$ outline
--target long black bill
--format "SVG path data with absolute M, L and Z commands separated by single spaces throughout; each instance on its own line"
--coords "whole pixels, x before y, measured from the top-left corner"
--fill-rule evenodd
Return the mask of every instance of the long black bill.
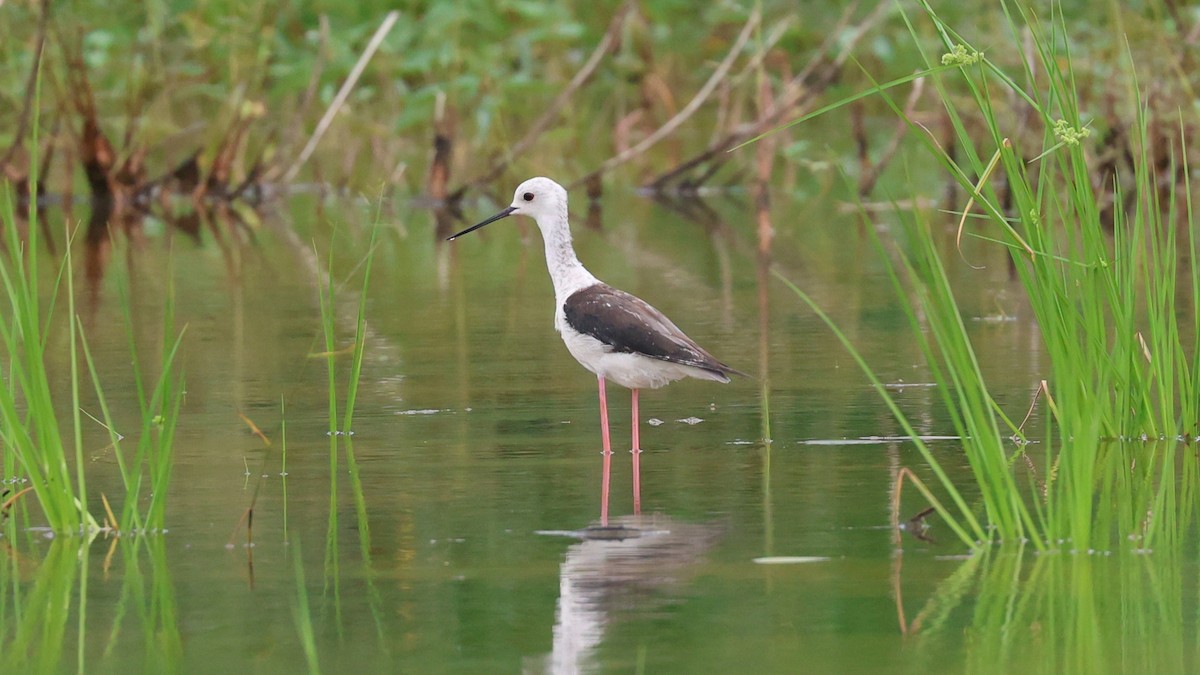
M 514 206 L 510 206 L 495 215 L 485 220 L 462 231 L 448 237 L 445 241 L 450 241 L 481 228 L 491 223 L 504 218 L 510 215 L 518 208 Z

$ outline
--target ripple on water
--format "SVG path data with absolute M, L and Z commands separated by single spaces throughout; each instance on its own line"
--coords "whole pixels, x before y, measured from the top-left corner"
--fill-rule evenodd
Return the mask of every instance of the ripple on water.
M 864 436 L 853 438 L 819 439 L 809 439 L 798 441 L 800 445 L 837 446 L 842 445 L 872 445 L 911 441 L 914 437 L 907 436 L 890 435 L 888 436 Z M 961 440 L 961 437 L 952 435 L 920 435 L 915 438 L 925 442 L 954 441 Z

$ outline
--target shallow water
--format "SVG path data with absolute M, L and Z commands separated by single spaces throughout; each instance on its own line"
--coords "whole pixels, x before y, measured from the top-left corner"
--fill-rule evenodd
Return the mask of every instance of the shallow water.
M 793 294 L 759 268 L 753 218 L 744 201 L 715 202 L 716 221 L 700 225 L 652 202 L 615 190 L 605 202 L 600 230 L 582 227 L 583 204 L 574 206 L 578 254 L 596 275 L 655 304 L 715 355 L 754 376 L 725 385 L 687 380 L 641 397 L 643 518 L 632 518 L 628 453 L 614 455 L 613 528 L 598 532 L 600 457 L 595 379 L 573 361 L 552 329 L 552 293 L 533 224 L 507 221 L 448 245 L 436 239 L 430 214 L 401 207 L 383 217 L 368 296 L 366 354 L 351 436 L 331 436 L 317 290 L 332 244 L 334 256 L 340 348 L 352 340 L 359 284 L 352 272 L 367 251 L 372 206 L 299 197 L 269 214 L 252 237 L 219 228 L 193 241 L 152 223 L 140 243 L 116 242 L 103 279 L 81 292 L 84 319 L 119 426 L 135 421 L 115 275 L 129 271 L 138 339 L 156 341 L 163 295 L 174 266 L 177 324 L 187 326 L 183 356 L 187 382 L 164 535 L 81 542 L 23 530 L 6 543 L 0 627 L 13 652 L 31 654 L 38 670 L 298 673 L 306 668 L 305 642 L 325 672 L 1015 672 L 1184 672 L 1196 666 L 1196 561 L 1125 551 L 1035 557 L 1008 552 L 965 559 L 963 548 L 941 522 L 932 522 L 931 539 L 894 538 L 889 512 L 895 474 L 904 465 L 923 475 L 921 458 L 830 332 Z M 860 224 L 826 201 L 776 203 L 774 265 L 819 302 L 858 345 L 960 484 L 969 484 L 964 459 L 888 282 Z M 998 250 L 967 243 L 964 262 L 949 267 L 997 397 L 1011 417 L 1022 418 L 1041 373 L 1036 331 Z M 99 427 L 88 437 L 90 502 L 120 493 L 115 462 Z M 610 386 L 614 448 L 629 447 L 628 396 Z M 906 492 L 902 520 L 927 506 L 913 492 Z M 339 402 L 344 401 L 349 354 L 339 358 Z M 251 432 L 239 412 L 263 429 L 270 447 Z M 241 519 L 254 501 L 252 535 Z

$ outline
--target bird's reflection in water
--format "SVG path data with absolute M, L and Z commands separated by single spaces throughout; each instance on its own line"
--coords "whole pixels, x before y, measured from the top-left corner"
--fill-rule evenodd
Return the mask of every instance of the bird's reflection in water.
M 560 572 L 560 594 L 557 605 L 551 655 L 527 660 L 524 672 L 563 674 L 598 670 L 593 658 L 608 625 L 618 621 L 644 615 L 656 609 L 681 601 L 684 596 L 683 590 L 707 553 L 721 536 L 724 527 L 718 523 L 687 523 L 662 514 L 614 518 L 606 527 L 596 526 L 577 531 L 545 533 L 576 537 L 581 540 L 568 547 Z

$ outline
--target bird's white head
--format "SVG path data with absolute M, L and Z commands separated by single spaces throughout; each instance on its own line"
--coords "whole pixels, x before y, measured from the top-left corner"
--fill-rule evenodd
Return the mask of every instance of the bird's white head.
M 567 191 L 560 184 L 549 178 L 543 177 L 533 177 L 520 184 L 515 191 L 510 207 L 513 215 L 526 215 L 538 220 L 556 217 L 566 212 L 567 202 Z
M 515 189 L 513 200 L 509 206 L 493 216 L 469 228 L 450 236 L 447 240 L 452 240 L 510 215 L 522 215 L 534 218 L 542 229 L 561 223 L 565 226 L 567 219 L 567 190 L 550 178 L 542 177 L 534 177 L 523 182 Z

